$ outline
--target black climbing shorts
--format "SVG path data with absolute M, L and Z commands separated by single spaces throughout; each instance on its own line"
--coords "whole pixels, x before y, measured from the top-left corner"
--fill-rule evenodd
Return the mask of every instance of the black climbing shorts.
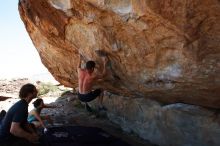
M 91 92 L 86 94 L 82 94 L 78 93 L 79 100 L 83 102 L 89 102 L 95 99 L 99 96 L 100 96 L 100 95 L 102 91 L 101 89 L 97 89 L 93 91 L 91 91 Z

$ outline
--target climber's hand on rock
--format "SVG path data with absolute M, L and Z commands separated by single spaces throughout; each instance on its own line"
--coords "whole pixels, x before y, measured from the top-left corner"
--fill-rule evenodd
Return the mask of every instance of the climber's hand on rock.
M 82 59 L 82 56 L 79 52 L 79 58 Z
M 102 57 L 102 59 L 105 65 L 106 65 L 109 59 L 107 58 L 109 57 Z

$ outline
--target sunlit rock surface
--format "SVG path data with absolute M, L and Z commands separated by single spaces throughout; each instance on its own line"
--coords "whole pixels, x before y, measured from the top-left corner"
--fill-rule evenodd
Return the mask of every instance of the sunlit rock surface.
M 77 75 L 76 71 L 79 52 L 83 55 L 84 61 L 91 60 L 95 60 L 99 69 L 103 67 L 101 58 L 96 52 L 100 50 L 107 52 L 110 61 L 108 65 L 108 69 L 109 73 L 105 79 L 96 84 L 111 92 L 124 96 L 151 98 L 164 103 L 172 103 L 181 102 L 215 108 L 220 108 L 220 25 L 220 0 L 154 0 L 20 0 L 19 5 L 20 15 L 33 42 L 38 51 L 43 63 L 57 80 L 63 84 L 70 87 L 77 87 Z

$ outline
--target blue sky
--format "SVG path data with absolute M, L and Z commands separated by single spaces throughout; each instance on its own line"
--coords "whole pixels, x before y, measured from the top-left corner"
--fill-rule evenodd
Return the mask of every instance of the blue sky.
M 8 78 L 25 77 L 29 77 L 37 74 L 48 73 L 47 69 L 45 68 L 41 62 L 40 58 L 37 51 L 34 47 L 26 31 L 23 23 L 21 19 L 20 18 L 18 10 L 18 0 L 5 0 L 1 2 L 0 9 L 0 78 Z

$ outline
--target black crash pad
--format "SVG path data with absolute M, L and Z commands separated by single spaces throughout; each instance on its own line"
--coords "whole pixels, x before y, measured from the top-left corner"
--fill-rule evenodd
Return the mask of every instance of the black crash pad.
M 111 135 L 99 128 L 92 127 L 74 126 L 66 126 L 64 127 L 53 127 L 48 129 L 48 132 L 45 133 L 41 136 L 40 141 L 41 145 L 46 146 L 131 146 L 120 139 L 115 137 Z

